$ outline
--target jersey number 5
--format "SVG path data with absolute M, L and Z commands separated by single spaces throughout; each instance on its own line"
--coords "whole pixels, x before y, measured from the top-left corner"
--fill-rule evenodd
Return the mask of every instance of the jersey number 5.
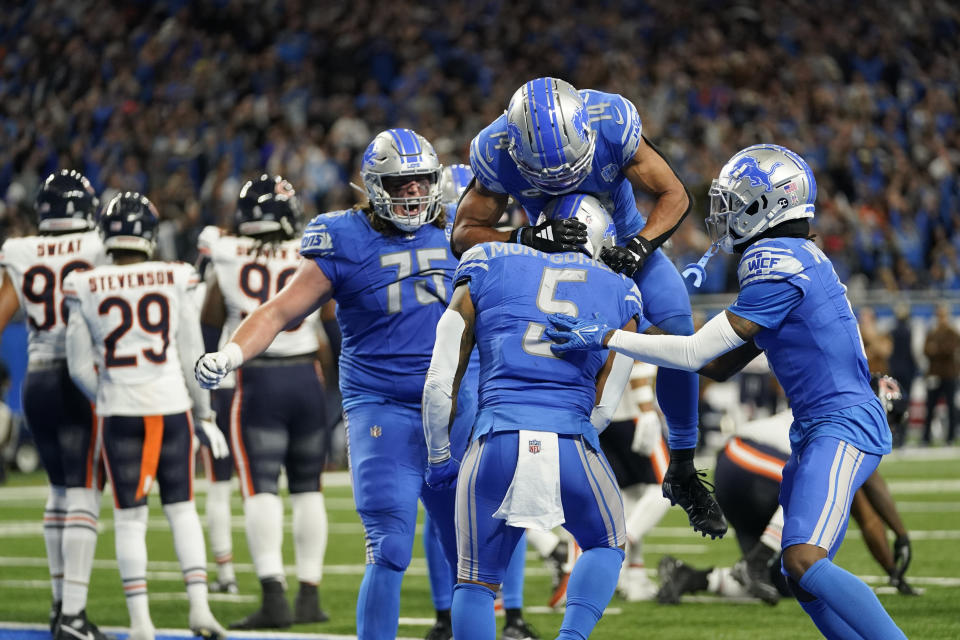
M 574 302 L 568 300 L 556 299 L 556 289 L 561 282 L 570 282 L 585 283 L 587 279 L 587 271 L 582 269 L 550 268 L 544 268 L 536 299 L 537 308 L 545 314 L 560 313 L 576 317 L 578 316 L 578 308 Z M 546 326 L 540 323 L 530 322 L 524 332 L 522 345 L 525 352 L 532 355 L 557 359 L 550 349 L 550 343 L 542 341 L 542 336 Z
M 170 311 L 167 298 L 161 294 L 151 293 L 143 296 L 136 305 L 137 323 L 143 331 L 161 336 L 162 346 L 159 352 L 152 349 L 145 348 L 141 350 L 142 355 L 149 361 L 156 364 L 163 364 L 167 358 L 166 352 L 169 345 Z M 117 355 L 118 342 L 133 326 L 133 309 L 127 300 L 117 297 L 110 297 L 102 301 L 98 308 L 99 315 L 107 315 L 115 308 L 120 311 L 120 324 L 104 338 L 106 350 L 104 362 L 107 367 L 123 367 L 136 366 L 138 362 L 137 355 Z M 151 307 L 155 307 L 157 312 L 153 315 Z

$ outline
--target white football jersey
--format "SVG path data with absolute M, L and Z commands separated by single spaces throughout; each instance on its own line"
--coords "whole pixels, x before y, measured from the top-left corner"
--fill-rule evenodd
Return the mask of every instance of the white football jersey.
M 300 261 L 298 238 L 279 243 L 265 244 L 251 237 L 223 235 L 218 227 L 208 226 L 201 232 L 198 242 L 199 252 L 211 261 L 226 308 L 225 334 L 230 336 L 244 318 L 282 289 L 287 280 L 294 274 Z M 315 353 L 318 348 L 319 312 L 314 312 L 296 327 L 280 333 L 263 354 L 274 357 L 295 356 Z
M 20 306 L 25 312 L 28 328 L 28 360 L 32 362 L 65 358 L 66 307 L 62 290 L 64 280 L 72 271 L 89 269 L 105 261 L 101 238 L 97 231 L 84 231 L 79 233 L 11 238 L 5 241 L 0 249 L 0 263 L 5 267 L 17 293 Z
M 149 261 L 126 265 L 107 265 L 69 276 L 64 286 L 64 295 L 77 301 L 93 342 L 99 370 L 99 383 L 97 391 L 97 412 L 103 416 L 120 415 L 137 416 L 174 414 L 189 410 L 193 406 L 185 382 L 178 349 L 178 332 L 183 318 L 196 322 L 199 334 L 199 316 L 193 296 L 199 281 L 195 268 L 185 263 Z

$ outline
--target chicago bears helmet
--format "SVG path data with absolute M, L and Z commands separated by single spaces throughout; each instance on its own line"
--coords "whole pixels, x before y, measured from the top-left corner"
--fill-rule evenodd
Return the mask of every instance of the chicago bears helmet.
M 292 238 L 296 233 L 301 214 L 299 203 L 294 189 L 291 184 L 280 176 L 271 176 L 263 174 L 256 179 L 246 182 L 241 189 L 238 200 L 236 216 L 236 226 L 238 234 L 246 236 L 254 236 L 281 231 L 286 238 Z
M 364 152 L 361 168 L 361 175 L 373 210 L 376 215 L 389 221 L 403 231 L 412 232 L 436 219 L 442 210 L 440 184 L 442 167 L 432 145 L 424 137 L 409 129 L 389 129 L 378 134 Z M 426 180 L 426 195 L 414 196 L 392 196 L 391 192 L 415 180 Z
M 710 187 L 710 212 L 705 222 L 712 241 L 718 244 L 723 251 L 733 252 L 735 247 L 769 229 L 789 220 L 813 217 L 817 189 L 812 170 L 799 155 L 781 146 L 766 144 L 749 146 L 732 156 Z
M 596 197 L 581 193 L 573 193 L 554 198 L 547 203 L 540 216 L 538 224 L 548 219 L 558 219 L 575 218 L 587 226 L 587 240 L 583 247 L 584 251 L 594 258 L 598 258 L 604 248 L 611 247 L 616 244 L 616 229 L 611 217 Z
M 474 176 L 472 169 L 469 165 L 463 164 L 451 164 L 443 167 L 441 177 L 441 200 L 443 204 L 456 204 L 470 183 Z
M 107 250 L 114 249 L 144 252 L 150 258 L 153 254 L 156 244 L 157 229 L 159 220 L 157 210 L 149 199 L 137 192 L 124 192 L 116 195 L 109 202 L 99 222 L 99 226 L 104 245 Z
M 596 143 L 596 132 L 591 128 L 583 100 L 573 86 L 562 80 L 546 77 L 527 82 L 513 94 L 506 113 L 509 142 L 508 151 L 524 178 L 541 191 L 554 195 L 571 192 L 590 174 Z
M 41 186 L 36 199 L 35 206 L 38 219 L 38 228 L 41 232 L 48 231 L 79 231 L 93 228 L 99 201 L 89 181 L 78 171 L 63 169 L 48 176 Z

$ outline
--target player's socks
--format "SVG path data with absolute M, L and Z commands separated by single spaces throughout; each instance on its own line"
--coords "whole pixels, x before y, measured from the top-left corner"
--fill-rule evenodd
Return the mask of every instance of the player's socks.
M 507 564 L 502 584 L 503 600 L 503 605 L 506 611 L 515 610 L 520 611 L 523 606 L 523 594 L 526 546 L 525 532 L 518 542 Z
M 367 640 L 392 640 L 397 637 L 401 584 L 404 572 L 374 564 L 367 564 L 358 595 L 356 616 L 358 637 Z M 492 618 L 492 598 L 491 600 L 491 620 Z
M 573 567 L 567 587 L 566 608 L 558 639 L 581 640 L 588 637 L 595 627 L 614 592 L 624 556 L 623 550 L 598 547 L 584 551 Z
M 210 541 L 210 548 L 216 562 L 218 582 L 223 585 L 228 585 L 236 582 L 236 578 L 233 563 L 232 544 L 231 511 L 230 501 L 231 495 L 231 481 L 226 481 L 211 482 L 207 490 L 206 511 L 207 522 Z
M 63 547 L 63 538 L 67 507 L 66 502 L 66 487 L 51 485 L 44 511 L 43 524 L 43 532 L 51 583 L 52 597 L 54 603 L 62 602 L 64 568 Z
M 246 499 L 244 505 L 246 532 L 250 551 L 258 578 L 262 580 L 270 578 L 283 579 L 284 575 L 282 556 L 282 529 L 283 505 L 280 497 L 270 493 L 258 493 Z
M 432 600 L 435 608 L 438 612 L 438 621 L 440 612 L 451 608 L 453 588 L 456 581 L 455 568 L 450 567 L 444 554 L 438 537 L 435 533 L 431 519 L 428 514 L 424 519 L 423 532 L 423 540 L 424 550 L 430 584 Z
M 746 588 L 731 576 L 731 568 L 726 567 L 712 569 L 706 576 L 706 588 L 709 592 L 728 597 L 747 597 L 751 594 L 747 592 Z
M 834 564 L 828 558 L 823 558 L 812 565 L 800 579 L 799 584 L 806 591 L 822 600 L 863 638 L 876 638 L 891 639 L 906 638 L 883 607 L 870 587 L 854 575 Z
M 459 583 L 454 587 L 452 613 L 452 625 L 454 637 L 458 640 L 493 640 L 497 636 L 494 609 L 494 592 L 483 586 L 470 583 Z
M 832 640 L 863 640 L 862 636 L 849 625 L 819 597 L 811 601 L 798 601 L 802 609 L 808 614 L 825 638 Z
M 291 494 L 293 518 L 293 532 L 297 577 L 300 582 L 316 585 L 321 581 L 324 557 L 328 536 L 328 522 L 323 493 L 317 491 Z
M 669 509 L 671 505 L 669 500 L 663 496 L 661 487 L 657 485 L 643 485 L 643 489 L 639 498 L 631 509 L 627 511 L 626 532 L 628 539 L 633 543 L 641 541 L 644 536 L 657 525 Z
M 691 449 L 696 447 L 698 438 L 698 409 L 699 379 L 696 373 L 660 367 L 657 373 L 656 395 L 658 403 L 663 413 L 669 428 L 669 445 L 671 449 Z M 694 331 L 692 316 L 675 316 L 658 322 L 657 326 L 672 335 L 692 335 Z
M 175 549 L 183 574 L 191 610 L 195 608 L 202 610 L 208 608 L 208 594 L 206 564 L 206 550 L 203 542 L 203 532 L 194 502 L 191 500 L 164 505 L 163 508 L 171 528 Z
M 152 629 L 153 625 L 150 616 L 147 595 L 146 569 L 147 565 L 147 550 L 145 541 L 148 513 L 148 506 L 114 510 L 116 554 L 118 568 L 123 584 L 132 629 Z
M 783 507 L 779 506 L 768 523 L 760 539 L 761 543 L 778 553 L 782 550 L 782 533 L 784 522 Z
M 79 487 L 66 489 L 67 512 L 63 536 L 63 549 L 64 567 L 62 611 L 64 615 L 77 616 L 86 608 L 88 587 L 97 541 L 97 523 L 99 515 L 101 493 L 96 489 Z

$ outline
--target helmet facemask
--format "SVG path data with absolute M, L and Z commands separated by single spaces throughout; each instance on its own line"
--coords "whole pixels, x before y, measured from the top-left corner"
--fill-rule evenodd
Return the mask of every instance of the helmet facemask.
M 363 176 L 370 202 L 376 215 L 389 221 L 398 228 L 407 232 L 414 232 L 422 226 L 433 222 L 441 213 L 440 168 L 429 170 L 418 169 L 414 171 L 395 174 L 368 173 Z M 415 183 L 416 187 L 410 188 L 410 183 Z

